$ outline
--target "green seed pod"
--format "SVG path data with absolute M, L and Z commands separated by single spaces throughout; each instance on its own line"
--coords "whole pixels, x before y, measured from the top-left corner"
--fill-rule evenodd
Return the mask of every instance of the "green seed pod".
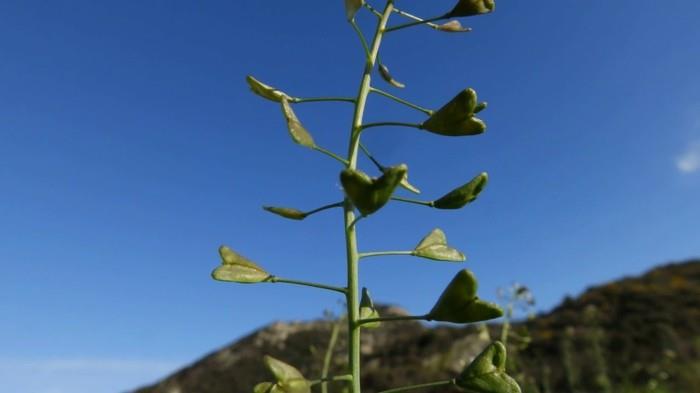
M 219 251 L 223 263 L 212 272 L 212 276 L 215 280 L 231 282 L 246 283 L 256 283 L 264 281 L 270 276 L 266 271 L 248 259 L 238 254 L 226 246 L 220 246 Z
M 483 133 L 486 128 L 485 122 L 473 116 L 477 105 L 477 97 L 476 92 L 470 88 L 462 91 L 446 104 L 430 116 L 426 121 L 421 124 L 420 128 L 434 133 L 446 136 L 458 136 L 477 135 Z
M 452 20 L 442 24 L 436 26 L 436 29 L 440 31 L 453 33 L 470 32 L 472 29 L 468 27 L 463 27 L 458 20 Z
M 263 206 L 263 209 L 269 212 L 276 214 L 285 218 L 296 220 L 302 220 L 307 217 L 306 213 L 294 208 L 279 207 L 269 206 Z
M 346 0 L 344 1 L 345 5 L 345 9 L 348 22 L 349 21 L 353 20 L 355 15 L 360 8 L 364 5 L 364 0 Z
M 292 109 L 287 99 L 283 98 L 282 97 L 281 102 L 282 111 L 287 123 L 288 128 L 290 135 L 295 143 L 299 144 L 306 147 L 311 148 L 315 147 L 314 141 L 311 135 L 304 127 L 301 123 Z
M 380 63 L 378 66 L 378 69 L 381 77 L 388 83 L 395 87 L 400 88 L 405 88 L 405 84 L 399 82 L 393 78 L 389 71 L 388 67 Z
M 289 96 L 285 93 L 275 88 L 265 84 L 259 81 L 252 76 L 248 75 L 245 79 L 254 93 L 262 97 L 275 102 L 281 102 L 282 99 L 293 100 L 293 98 Z
M 487 173 L 483 172 L 465 184 L 455 189 L 433 202 L 433 207 L 440 209 L 458 209 L 475 200 L 485 187 L 488 181 L 488 177 Z
M 414 254 L 413 255 L 425 258 L 441 261 L 449 261 L 458 262 L 465 261 L 466 259 L 465 255 L 459 251 L 448 246 L 446 237 L 442 229 L 436 228 L 421 240 L 414 250 Z
M 278 386 L 270 382 L 261 382 L 254 386 L 253 393 L 282 393 L 282 392 Z
M 367 289 L 363 287 L 359 313 L 361 319 L 379 318 L 380 316 L 374 305 L 370 295 Z M 373 322 L 361 325 L 366 328 L 376 328 L 380 326 L 381 322 Z
M 455 380 L 455 385 L 466 391 L 476 393 L 521 393 L 521 390 L 516 381 L 506 374 L 506 366 L 507 356 L 505 347 L 500 341 L 496 341 L 491 344 L 471 362 Z
M 503 315 L 503 311 L 497 305 L 480 300 L 476 295 L 477 287 L 477 281 L 473 274 L 468 270 L 464 269 L 459 272 L 448 285 L 429 314 L 427 318 L 429 320 L 458 323 L 467 323 L 484 321 L 497 318 Z
M 299 370 L 292 366 L 270 356 L 266 355 L 264 359 L 265 364 L 275 377 L 276 379 L 275 387 L 277 387 L 280 392 L 289 393 L 311 393 L 310 382 L 306 380 Z M 275 393 L 274 386 L 271 391 Z
M 495 0 L 459 0 L 457 4 L 445 17 L 464 17 L 477 15 L 490 13 L 495 10 Z
M 387 203 L 396 188 L 407 172 L 407 167 L 404 163 L 396 166 L 387 168 L 383 175 L 378 178 L 372 178 L 358 170 L 346 169 L 341 172 L 340 177 L 341 182 L 346 194 L 364 217 L 377 211 Z
M 488 104 L 488 103 L 484 101 L 477 104 L 474 110 L 475 115 L 477 113 L 478 113 L 487 108 Z
M 416 194 L 420 194 L 420 190 L 408 182 L 408 173 L 406 173 L 406 174 L 398 185 L 405 189 Z M 389 168 L 383 167 L 381 169 L 384 174 L 388 169 Z

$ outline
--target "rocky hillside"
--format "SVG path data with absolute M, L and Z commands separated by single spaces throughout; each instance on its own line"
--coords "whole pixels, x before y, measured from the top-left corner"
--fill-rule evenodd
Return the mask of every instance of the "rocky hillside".
M 513 327 L 509 348 L 511 373 L 518 377 L 525 392 L 680 392 L 696 392 L 700 382 L 700 260 L 659 267 L 639 277 L 624 279 L 589 289 L 577 299 L 568 298 L 554 310 Z M 324 355 L 334 322 L 320 320 L 301 323 L 275 323 L 203 358 L 152 386 L 139 389 L 137 393 L 247 393 L 258 382 L 270 379 L 261 362 L 262 355 L 268 354 L 297 366 L 308 376 L 320 376 Z M 499 337 L 501 329 L 500 325 L 459 327 L 449 326 L 430 328 L 418 322 L 396 322 L 363 332 L 363 368 L 364 392 L 371 393 L 403 385 L 450 378 L 466 364 L 494 337 Z M 332 373 L 345 373 L 345 343 L 340 339 L 333 352 Z M 381 313 L 400 315 L 404 311 L 386 306 Z M 341 393 L 341 384 L 330 386 L 329 392 Z M 443 388 L 423 392 L 453 392 Z

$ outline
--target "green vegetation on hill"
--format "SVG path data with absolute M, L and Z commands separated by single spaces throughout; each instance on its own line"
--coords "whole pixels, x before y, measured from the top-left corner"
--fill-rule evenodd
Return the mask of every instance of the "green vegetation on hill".
M 700 385 L 700 259 L 656 268 L 639 277 L 627 278 L 589 289 L 576 299 L 568 298 L 551 312 L 512 327 L 515 332 L 528 330 L 531 341 L 524 350 L 517 340 L 510 340 L 509 354 L 511 373 L 519 378 L 525 393 L 690 393 L 697 392 Z M 259 363 L 264 353 L 297 364 L 303 373 L 312 375 L 320 372 L 333 321 L 324 320 L 304 323 L 275 323 L 209 355 L 155 385 L 137 390 L 142 393 L 248 393 L 256 383 L 269 377 Z M 430 328 L 416 322 L 402 322 L 363 332 L 363 384 L 367 393 L 383 390 L 400 383 L 409 384 L 451 377 L 466 364 L 500 332 L 500 326 L 458 328 L 449 326 Z M 334 371 L 342 372 L 345 366 L 345 344 L 341 340 L 335 348 L 331 363 Z M 400 308 L 382 307 L 382 315 L 402 314 Z M 340 393 L 342 385 L 329 385 L 329 392 Z M 453 392 L 443 387 L 424 392 Z

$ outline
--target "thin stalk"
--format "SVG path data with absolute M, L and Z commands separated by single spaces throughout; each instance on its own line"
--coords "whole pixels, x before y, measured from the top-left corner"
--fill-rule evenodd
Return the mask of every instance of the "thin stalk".
M 342 317 L 338 319 L 337 323 L 334 323 L 332 329 L 331 334 L 324 358 L 321 376 L 321 393 L 328 393 L 328 389 L 327 385 L 328 379 L 328 373 L 329 371 L 333 353 L 337 340 L 343 318 Z
M 337 202 L 339 203 L 335 203 L 323 206 L 304 213 L 307 216 L 317 213 L 321 211 L 329 209 L 343 206 L 343 202 Z
M 311 287 L 333 291 L 338 292 L 343 294 L 347 294 L 346 288 L 343 288 L 324 284 L 291 279 L 288 279 L 275 276 L 271 276 L 265 281 L 272 283 L 284 283 L 303 286 Z
M 439 25 L 436 24 L 431 22 L 426 22 L 424 19 L 404 11 L 403 10 L 395 9 L 394 12 L 400 15 L 413 20 L 415 21 L 419 21 L 434 29 L 439 29 Z
M 414 390 L 440 386 L 453 385 L 455 382 L 453 378 L 449 380 L 439 381 L 428 383 L 423 384 L 413 385 L 402 387 L 381 391 L 378 393 L 394 393 L 412 390 Z
M 432 201 L 425 201 L 408 198 L 405 198 L 396 196 L 392 196 L 391 199 L 394 200 L 408 203 L 417 204 L 430 207 L 434 207 L 434 202 Z
M 329 382 L 348 381 L 346 382 L 352 381 L 352 375 L 348 374 L 344 375 L 330 377 L 327 377 L 309 381 L 312 386 L 318 384 L 322 384 L 322 388 Z
M 416 128 L 420 128 L 421 124 L 416 123 L 398 122 L 374 122 L 376 123 L 371 123 L 363 124 L 361 127 L 363 130 L 368 128 L 384 126 L 398 126 Z
M 294 98 L 290 103 L 299 103 L 320 102 L 345 102 L 354 103 L 355 99 L 351 97 L 310 97 L 308 98 Z
M 370 50 L 367 41 L 358 25 L 357 24 L 354 19 L 349 22 L 357 34 L 360 40 L 364 50 L 366 58 L 369 59 L 371 55 L 370 54 Z
M 362 258 L 381 256 L 385 256 L 404 255 L 411 256 L 415 255 L 415 251 L 380 251 L 376 252 L 370 252 L 360 253 L 358 257 Z
M 389 93 L 379 89 L 372 87 L 370 90 L 371 92 L 379 94 L 411 108 L 422 112 L 429 116 L 430 116 L 435 112 L 431 110 L 417 105 L 395 96 Z
M 385 167 L 378 162 L 363 144 L 360 144 L 359 146 L 365 154 L 381 172 L 383 172 L 385 168 Z
M 501 337 L 501 341 L 505 347 L 508 341 L 510 330 L 510 322 L 512 318 L 513 310 L 513 303 L 509 302 L 505 313 L 504 320 L 502 326 Z
M 378 11 L 371 5 L 367 2 L 365 0 L 364 5 L 371 13 L 380 18 L 382 17 L 382 13 L 381 13 Z
M 423 19 L 417 20 L 403 24 L 397 25 L 386 29 L 385 32 L 390 32 L 422 24 L 426 24 L 448 18 L 444 15 L 439 16 L 427 19 Z
M 398 321 L 421 320 L 428 320 L 428 315 L 408 316 L 392 316 L 372 318 L 362 319 L 357 322 L 359 326 L 370 323 L 379 322 L 393 322 Z
M 314 145 L 312 148 L 317 151 L 327 155 L 332 158 L 340 162 L 344 165 L 348 165 L 348 161 L 334 153 L 324 148 Z
M 352 393 L 361 393 L 360 340 L 361 327 L 356 325 L 359 319 L 359 283 L 357 239 L 356 228 L 352 225 L 355 221 L 354 208 L 350 200 L 346 197 L 344 208 L 344 222 L 346 245 L 347 267 L 347 291 L 346 296 L 347 300 L 348 334 L 348 354 L 350 369 L 352 377 Z M 387 0 L 386 5 L 378 22 L 363 72 L 355 105 L 350 135 L 347 160 L 348 160 L 347 168 L 356 170 L 359 141 L 362 128 L 363 117 L 368 95 L 370 91 L 371 75 L 376 63 L 377 57 L 386 26 L 393 9 L 393 0 Z

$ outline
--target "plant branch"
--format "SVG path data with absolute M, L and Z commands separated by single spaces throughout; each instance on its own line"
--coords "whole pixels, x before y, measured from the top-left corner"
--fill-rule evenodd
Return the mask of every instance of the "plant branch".
M 328 290 L 338 292 L 343 294 L 347 294 L 347 289 L 339 287 L 333 286 L 317 283 L 298 280 L 288 279 L 275 276 L 271 276 L 264 281 L 274 283 L 283 283 L 311 287 Z
M 343 202 L 336 202 L 338 203 L 329 204 L 312 210 L 304 213 L 307 216 L 314 214 L 321 211 L 333 208 L 341 207 L 343 206 Z
M 396 126 L 416 128 L 420 128 L 421 124 L 416 123 L 400 122 L 396 122 L 391 121 L 387 122 L 378 122 L 363 124 L 361 127 L 363 130 L 368 128 L 384 126 Z
M 311 97 L 307 98 L 294 98 L 289 102 L 294 103 L 299 103 L 320 102 L 345 102 L 354 103 L 355 99 L 351 97 Z
M 371 13 L 380 18 L 382 17 L 382 13 L 381 13 L 378 11 L 371 5 L 367 2 L 365 0 L 364 5 Z
M 408 203 L 417 204 L 430 207 L 434 207 L 434 201 L 425 201 L 408 198 L 405 198 L 396 196 L 392 196 L 391 199 L 394 200 Z
M 333 324 L 331 334 L 324 358 L 323 365 L 320 382 L 322 382 L 321 389 L 322 393 L 328 393 L 327 383 L 329 378 L 328 377 L 328 373 L 329 371 L 333 353 L 337 340 L 340 328 L 344 318 L 340 317 L 337 322 Z M 352 376 L 350 376 L 350 380 L 352 380 Z
M 392 316 L 372 318 L 362 319 L 357 322 L 358 325 L 360 325 L 377 322 L 394 322 L 399 321 L 422 320 L 428 320 L 428 315 L 408 316 Z
M 336 376 L 330 377 L 323 377 L 316 380 L 309 381 L 312 386 L 318 384 L 322 384 L 322 389 L 329 382 L 347 381 L 346 382 L 352 381 L 352 376 L 351 374 L 347 374 L 345 375 Z
M 327 155 L 332 158 L 338 161 L 344 165 L 348 165 L 348 161 L 334 153 L 324 148 L 315 145 L 311 148 L 314 150 Z
M 380 251 L 376 252 L 368 252 L 360 253 L 359 256 L 360 258 L 364 258 L 380 256 L 391 256 L 396 255 L 411 256 L 415 255 L 415 251 Z
M 369 59 L 371 56 L 369 47 L 367 41 L 358 25 L 357 24 L 354 19 L 350 21 L 350 23 L 353 28 L 353 29 L 357 34 L 360 40 L 364 50 L 366 58 Z
M 431 116 L 434 112 L 433 110 L 427 109 L 400 98 L 382 90 L 372 87 L 370 91 L 378 94 L 393 100 L 404 105 L 422 112 L 429 116 Z
M 433 382 L 429 383 L 414 385 L 407 386 L 381 391 L 378 393 L 394 393 L 407 391 L 441 386 L 452 385 L 455 383 L 454 379 L 449 379 L 451 380 L 446 380 Z
M 396 31 L 402 29 L 419 25 L 426 24 L 440 20 L 446 19 L 448 17 L 445 15 L 439 16 L 427 19 L 415 18 L 419 19 L 411 22 L 390 27 L 385 30 L 385 32 L 389 32 Z

